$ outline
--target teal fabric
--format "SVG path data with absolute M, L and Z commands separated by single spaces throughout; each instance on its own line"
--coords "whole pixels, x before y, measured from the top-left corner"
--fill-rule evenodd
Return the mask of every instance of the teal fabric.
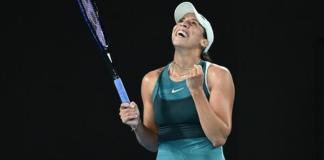
M 169 74 L 169 63 L 163 70 L 159 77 L 153 93 L 154 111 L 155 120 L 159 127 L 159 141 L 174 140 L 184 138 L 189 138 L 206 137 L 201 127 L 195 105 L 193 100 L 191 96 L 185 80 L 177 82 L 170 79 Z M 209 93 L 204 80 L 204 91 L 208 99 L 209 97 Z M 206 61 L 200 61 L 203 71 L 205 72 L 206 65 Z M 172 90 L 175 91 L 172 94 Z
M 213 147 L 209 140 L 205 137 L 200 137 L 202 138 L 197 138 L 183 139 L 168 141 L 162 142 L 160 143 L 156 160 L 225 160 L 223 153 L 223 147 L 221 146 L 217 147 Z
M 159 127 L 159 145 L 158 149 L 157 160 L 225 160 L 222 146 L 214 147 L 207 138 L 202 129 L 200 124 L 198 114 L 194 102 L 186 85 L 186 81 L 175 82 L 170 79 L 169 74 L 169 68 L 170 64 L 168 64 L 163 70 L 158 79 L 153 92 L 154 114 L 155 120 Z M 205 75 L 207 63 L 208 62 L 203 61 L 199 61 Z M 204 92 L 209 100 L 209 92 L 205 83 L 205 76 L 204 77 Z

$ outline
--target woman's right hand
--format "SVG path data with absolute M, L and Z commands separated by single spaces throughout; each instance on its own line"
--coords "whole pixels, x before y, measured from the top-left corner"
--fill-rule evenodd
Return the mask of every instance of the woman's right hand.
M 122 103 L 120 106 L 120 110 L 119 114 L 121 119 L 123 123 L 128 125 L 133 129 L 131 130 L 135 130 L 141 122 L 139 109 L 138 108 L 137 104 L 134 102 L 130 102 L 132 103 Z

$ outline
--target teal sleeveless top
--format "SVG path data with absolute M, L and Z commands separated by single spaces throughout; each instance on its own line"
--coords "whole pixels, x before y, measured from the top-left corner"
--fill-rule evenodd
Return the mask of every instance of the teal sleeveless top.
M 200 124 L 198 114 L 192 97 L 188 88 L 186 84 L 186 80 L 176 82 L 170 79 L 169 74 L 169 69 L 170 63 L 164 67 L 161 73 L 158 78 L 153 91 L 153 95 L 154 115 L 156 124 L 159 126 L 159 132 L 158 136 L 160 142 L 171 140 L 174 140 L 186 138 L 191 138 L 206 137 L 204 133 Z M 201 65 L 204 73 L 204 81 L 203 85 L 204 91 L 208 99 L 210 95 L 208 90 L 206 76 L 207 78 L 207 70 L 210 63 L 205 61 L 201 60 L 199 65 Z

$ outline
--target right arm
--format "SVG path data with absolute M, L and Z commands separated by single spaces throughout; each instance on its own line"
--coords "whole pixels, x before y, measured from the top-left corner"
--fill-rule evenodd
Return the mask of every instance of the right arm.
M 143 79 L 142 81 L 141 90 L 141 94 L 143 102 L 144 107 L 143 110 L 143 123 L 141 120 L 140 116 L 136 115 L 132 116 L 132 111 L 139 114 L 137 106 L 134 102 L 130 103 L 130 107 L 124 107 L 122 103 L 121 108 L 120 114 L 123 121 L 123 123 L 127 124 L 134 128 L 134 131 L 136 135 L 137 140 L 143 147 L 152 152 L 156 152 L 158 147 L 158 127 L 155 123 L 153 106 L 152 97 L 154 87 L 161 70 L 162 69 L 157 69 L 146 74 Z M 135 120 L 139 121 L 135 125 L 131 125 L 129 124 L 133 124 L 129 121 L 133 121 Z M 130 109 L 133 108 L 135 109 Z

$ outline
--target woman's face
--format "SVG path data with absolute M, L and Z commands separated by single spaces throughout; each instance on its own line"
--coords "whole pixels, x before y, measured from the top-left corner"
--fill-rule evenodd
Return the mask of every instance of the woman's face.
M 172 35 L 172 42 L 175 48 L 179 47 L 189 49 L 202 48 L 202 42 L 200 41 L 206 40 L 203 36 L 204 30 L 198 21 L 193 13 L 188 13 L 182 18 L 181 18 L 173 28 Z

